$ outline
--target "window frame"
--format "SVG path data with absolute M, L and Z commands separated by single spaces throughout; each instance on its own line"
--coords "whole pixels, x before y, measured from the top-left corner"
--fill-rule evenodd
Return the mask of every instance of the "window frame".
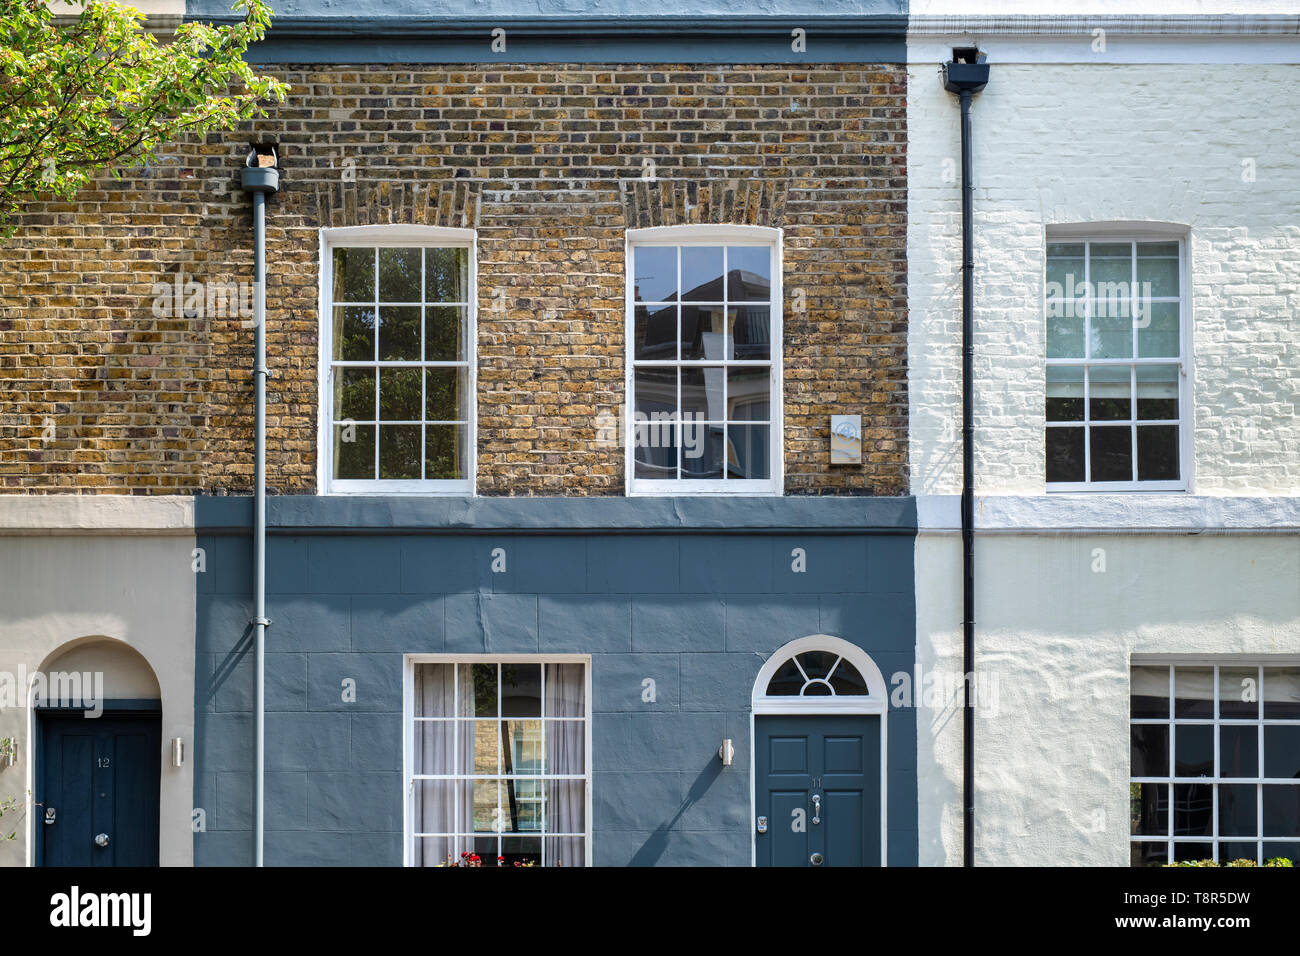
M 1192 315 L 1190 289 L 1189 235 L 1187 229 L 1171 226 L 1166 229 L 1135 227 L 1126 223 L 1095 223 L 1072 226 L 1053 226 L 1046 231 L 1043 249 L 1039 314 L 1044 334 L 1043 367 L 1044 401 L 1040 407 L 1045 491 L 1050 494 L 1069 493 L 1191 493 L 1193 489 L 1193 443 L 1194 427 L 1192 345 Z M 1047 245 L 1058 243 L 1120 243 L 1125 242 L 1177 242 L 1179 270 L 1179 357 L 1167 357 L 1103 359 L 1083 358 L 1049 358 L 1046 353 L 1047 265 Z M 1105 366 L 1134 368 L 1141 365 L 1176 365 L 1178 369 L 1178 394 L 1179 410 L 1178 431 L 1179 476 L 1178 480 L 1052 482 L 1046 480 L 1046 443 L 1048 423 L 1046 408 L 1047 370 L 1052 367 L 1086 368 Z M 1134 468 L 1136 464 L 1137 395 L 1131 395 L 1133 417 L 1127 422 L 1111 422 L 1130 426 Z M 1090 461 L 1089 412 L 1085 396 L 1085 422 L 1077 424 L 1084 430 L 1085 475 Z M 1090 281 L 1090 256 L 1085 256 L 1085 281 Z
M 778 228 L 744 225 L 722 224 L 667 226 L 626 230 L 624 254 L 625 288 L 623 442 L 626 494 L 630 497 L 701 496 L 780 496 L 784 495 L 783 292 L 783 231 Z M 634 385 L 636 362 L 634 356 L 635 328 L 635 281 L 633 266 L 634 249 L 643 246 L 713 246 L 718 245 L 769 247 L 772 286 L 769 301 L 770 317 L 769 390 L 769 479 L 648 479 L 635 477 L 636 412 Z M 670 367 L 682 368 L 681 359 L 676 359 Z
M 1214 859 L 1220 863 L 1220 845 L 1227 843 L 1255 844 L 1257 866 L 1265 862 L 1264 846 L 1268 844 L 1286 844 L 1296 847 L 1290 859 L 1300 863 L 1300 837 L 1264 835 L 1263 787 L 1267 785 L 1293 786 L 1300 795 L 1300 783 L 1294 778 L 1270 778 L 1265 776 L 1266 758 L 1264 728 L 1268 726 L 1300 727 L 1300 718 L 1269 718 L 1264 716 L 1264 700 L 1262 693 L 1267 670 L 1300 667 L 1300 655 L 1273 655 L 1231 654 L 1206 656 L 1134 655 L 1130 657 L 1128 675 L 1129 714 L 1126 722 L 1129 730 L 1128 785 L 1149 784 L 1169 787 L 1167 834 L 1128 834 L 1128 844 L 1165 844 L 1168 862 L 1175 862 L 1174 844 L 1211 844 Z M 1202 777 L 1179 777 L 1175 770 L 1177 726 L 1209 726 L 1213 728 L 1215 775 Z M 1180 836 L 1175 833 L 1173 787 L 1194 783 L 1211 786 L 1211 834 Z M 1212 717 L 1179 717 L 1175 714 L 1176 668 L 1212 668 L 1214 695 Z M 1252 718 L 1222 717 L 1220 713 L 1221 669 L 1244 669 L 1255 668 L 1261 692 L 1256 716 Z M 1256 727 L 1258 771 L 1255 777 L 1224 777 L 1220 760 L 1220 729 L 1225 726 Z M 1256 787 L 1256 834 L 1252 836 L 1220 835 L 1219 788 L 1224 785 L 1235 786 L 1247 785 Z M 1139 725 L 1162 725 L 1168 727 L 1168 773 L 1163 776 L 1134 776 L 1132 762 L 1132 728 Z M 1134 668 L 1168 668 L 1168 716 L 1163 718 L 1132 716 L 1133 679 Z
M 583 665 L 584 713 L 582 718 L 584 725 L 584 855 L 586 868 L 593 866 L 593 812 L 592 655 L 586 654 L 407 653 L 403 657 L 403 704 L 402 713 L 403 761 L 403 821 L 403 867 L 414 867 L 416 837 L 414 829 L 414 772 L 415 750 L 414 679 L 416 666 L 422 664 L 476 664 L 481 663 L 504 664 L 517 663 L 540 664 L 579 664 Z
M 477 463 L 477 272 L 476 233 L 474 229 L 407 225 L 385 225 L 324 228 L 320 230 L 318 305 L 319 311 L 318 368 L 317 493 L 337 496 L 358 495 L 467 496 L 475 495 Z M 466 323 L 467 376 L 466 477 L 461 479 L 333 479 L 333 367 L 332 344 L 333 312 L 333 249 L 338 248 L 463 248 L 468 249 Z

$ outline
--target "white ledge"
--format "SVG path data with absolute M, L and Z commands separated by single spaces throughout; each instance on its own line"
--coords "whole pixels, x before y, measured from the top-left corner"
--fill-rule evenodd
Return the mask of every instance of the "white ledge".
M 1176 494 L 1092 494 L 1083 493 L 1028 496 L 994 495 L 974 497 L 974 529 L 981 532 L 1036 533 L 1293 533 L 1300 531 L 1300 498 L 1276 496 L 1204 496 Z M 922 532 L 960 531 L 960 495 L 919 495 L 917 499 L 918 528 Z
M 58 494 L 54 495 L 0 495 L 0 537 L 30 534 L 61 535 L 97 534 L 102 533 L 157 535 L 192 535 L 194 531 L 194 497 L 171 495 L 147 496 Z

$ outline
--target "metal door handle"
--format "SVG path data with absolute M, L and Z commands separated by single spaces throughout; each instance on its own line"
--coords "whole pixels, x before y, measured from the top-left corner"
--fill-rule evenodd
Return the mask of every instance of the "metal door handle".
M 819 866 L 823 864 L 824 858 L 822 853 L 818 852 L 813 852 L 810 857 L 810 863 L 815 866 Z
M 56 821 L 56 816 L 57 812 L 56 808 L 50 807 L 45 809 L 44 823 L 47 825 L 53 825 Z
M 101 833 L 95 836 L 94 841 L 97 846 L 104 847 L 109 844 L 109 839 L 108 835 L 104 833 Z
M 814 824 L 820 824 L 820 812 L 821 798 L 819 794 L 815 794 L 812 796 L 812 800 L 814 807 L 814 815 L 811 822 Z

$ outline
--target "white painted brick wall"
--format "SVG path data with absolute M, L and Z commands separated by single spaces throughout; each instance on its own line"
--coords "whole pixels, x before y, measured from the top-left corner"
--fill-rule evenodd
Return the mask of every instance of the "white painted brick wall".
M 1086 63 L 1086 40 L 1083 63 L 999 64 L 993 44 L 991 84 L 974 101 L 976 273 L 976 489 L 978 494 L 1038 494 L 1044 491 L 1043 433 L 1045 325 L 1042 311 L 1045 228 L 1052 224 L 1124 220 L 1184 224 L 1190 229 L 1194 411 L 1192 491 L 1220 495 L 1300 495 L 1300 171 L 1295 100 L 1296 66 L 1282 64 L 1142 65 Z M 912 492 L 951 495 L 960 491 L 960 253 L 959 116 L 955 97 L 943 91 L 935 65 L 916 63 L 909 69 L 909 335 Z M 1256 182 L 1243 182 L 1242 160 L 1254 159 Z

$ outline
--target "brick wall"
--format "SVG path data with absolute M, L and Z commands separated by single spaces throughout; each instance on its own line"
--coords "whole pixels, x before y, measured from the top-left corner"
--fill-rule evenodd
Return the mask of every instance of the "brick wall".
M 388 222 L 473 227 L 478 233 L 478 493 L 490 495 L 617 495 L 623 492 L 623 451 L 598 439 L 597 415 L 623 403 L 623 233 L 628 227 L 731 222 L 784 228 L 786 485 L 788 493 L 898 495 L 906 492 L 906 164 L 905 83 L 901 67 L 601 66 L 454 68 L 332 65 L 275 68 L 293 88 L 289 101 L 251 132 L 280 142 L 283 188 L 268 207 L 268 480 L 274 493 L 316 491 L 318 228 Z M 72 204 L 33 206 L 17 236 L 0 246 L 0 485 L 5 492 L 243 493 L 252 480 L 251 331 L 237 317 L 157 317 L 152 286 L 183 274 L 198 281 L 251 281 L 250 203 L 236 183 L 248 131 L 175 146 L 119 182 L 106 178 Z M 835 411 L 864 415 L 864 465 L 829 469 L 828 416 Z M 644 159 L 655 162 L 657 181 L 641 180 Z M 505 313 L 492 311 L 495 289 L 506 291 Z

